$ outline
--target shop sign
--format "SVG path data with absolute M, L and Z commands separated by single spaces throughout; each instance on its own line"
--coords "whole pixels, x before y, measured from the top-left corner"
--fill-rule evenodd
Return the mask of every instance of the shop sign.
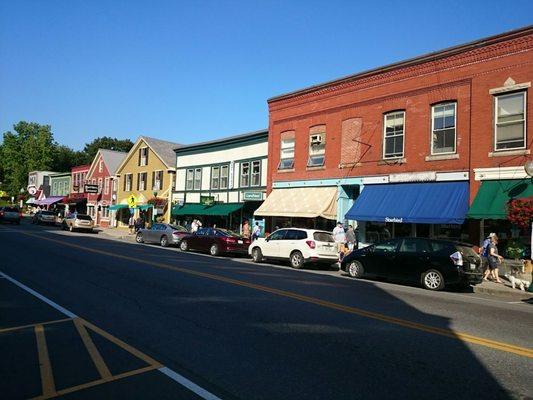
M 233 188 L 234 178 L 234 161 L 231 161 L 229 167 L 228 185 L 228 189 L 232 189 Z
M 28 190 L 29 194 L 33 196 L 34 195 L 37 193 L 37 188 L 35 186 L 31 186 L 27 188 L 29 189 Z
M 244 200 L 253 201 L 258 201 L 262 200 L 263 196 L 263 193 L 261 192 L 256 191 L 252 191 L 250 192 L 243 192 L 243 198 Z
M 137 200 L 135 196 L 132 193 L 127 199 L 128 206 L 131 208 L 135 208 L 137 204 Z
M 428 172 L 406 173 L 390 174 L 389 179 L 389 183 L 412 182 L 421 182 L 436 181 L 436 171 L 430 171 Z
M 89 184 L 85 184 L 84 188 L 84 192 L 87 193 L 95 194 L 98 193 L 98 185 Z
M 215 201 L 215 197 L 213 196 L 200 196 L 200 204 L 202 205 L 209 206 L 214 205 Z
M 403 223 L 403 218 L 391 217 L 385 217 L 385 222 L 396 223 Z

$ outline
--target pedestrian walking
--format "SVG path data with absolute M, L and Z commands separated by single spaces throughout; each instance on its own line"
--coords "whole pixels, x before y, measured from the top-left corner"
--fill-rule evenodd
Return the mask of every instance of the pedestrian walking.
M 497 235 L 494 233 L 490 233 L 484 240 L 480 248 L 480 254 L 482 265 L 482 266 L 484 273 L 484 280 L 488 280 L 488 276 L 490 273 L 489 265 L 488 260 L 489 250 L 489 246 L 491 242 L 491 238 Z
M 135 219 L 133 215 L 134 214 L 131 214 L 129 219 L 128 224 L 130 234 L 132 234 L 134 233 L 135 223 Z
M 337 247 L 337 249 L 339 256 L 339 260 L 344 247 L 345 242 L 346 244 L 346 236 L 344 228 L 341 222 L 339 221 L 336 226 L 333 230 L 332 234 Z
M 198 229 L 199 225 L 198 226 L 198 221 L 195 219 L 193 219 L 192 223 L 191 221 L 191 225 L 190 229 L 191 233 L 196 233 Z
M 498 239 L 496 235 L 490 237 L 491 241 L 488 247 L 488 256 L 487 254 L 489 268 L 489 272 L 492 276 L 493 281 L 498 283 L 502 283 L 499 277 L 499 264 L 501 264 L 503 260 L 503 257 L 499 255 L 497 247 Z M 488 274 L 485 274 L 484 279 L 487 280 Z
M 135 224 L 135 232 L 137 232 L 141 229 L 144 228 L 144 222 L 141 216 L 139 216 L 136 221 Z
M 259 222 L 256 222 L 254 227 L 253 228 L 252 237 L 252 241 L 254 241 L 258 239 L 261 235 L 261 229 L 259 225 Z
M 241 229 L 243 237 L 249 239 L 251 235 L 250 230 L 249 220 L 244 220 L 243 224 Z
M 356 234 L 354 230 L 352 225 L 349 225 L 349 226 L 346 232 L 346 240 L 348 247 L 349 251 L 353 251 L 355 247 L 356 243 Z

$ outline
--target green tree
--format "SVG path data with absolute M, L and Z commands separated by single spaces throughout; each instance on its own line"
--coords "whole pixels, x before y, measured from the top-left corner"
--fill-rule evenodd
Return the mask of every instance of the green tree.
M 84 163 L 88 164 L 91 163 L 96 154 L 99 149 L 104 149 L 127 152 L 132 148 L 134 143 L 128 139 L 120 139 L 103 136 L 95 139 L 89 143 L 86 144 L 82 152 L 83 152 L 85 158 Z
M 85 164 L 85 154 L 81 151 L 76 151 L 72 149 L 67 146 L 61 145 L 56 145 L 54 151 L 54 157 L 53 170 L 60 172 L 66 172 L 70 171 L 73 166 Z

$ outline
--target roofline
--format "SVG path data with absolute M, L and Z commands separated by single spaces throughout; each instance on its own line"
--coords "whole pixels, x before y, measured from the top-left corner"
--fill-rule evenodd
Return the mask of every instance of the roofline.
M 69 176 L 69 177 L 71 176 L 71 172 L 59 172 L 61 173 L 57 173 L 50 175 L 51 179 L 52 177 Z
M 182 151 L 197 150 L 204 148 L 210 148 L 216 145 L 224 145 L 228 144 L 233 143 L 245 142 L 253 139 L 257 139 L 263 137 L 268 138 L 268 129 L 261 129 L 263 130 L 254 131 L 223 138 L 214 140 L 197 143 L 188 145 L 184 145 L 173 150 L 177 153 Z
M 426 53 L 426 54 L 394 63 L 339 78 L 319 84 L 300 89 L 269 98 L 266 103 L 270 103 L 309 93 L 332 86 L 383 73 L 402 68 L 440 59 L 461 53 L 478 48 L 487 46 L 504 41 L 531 34 L 533 33 L 533 25 L 529 25 L 518 29 L 487 37 L 463 44 L 446 48 L 435 52 Z

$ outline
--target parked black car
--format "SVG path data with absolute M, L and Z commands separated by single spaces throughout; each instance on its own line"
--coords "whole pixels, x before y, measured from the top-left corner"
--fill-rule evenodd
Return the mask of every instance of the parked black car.
M 431 290 L 441 290 L 447 285 L 467 286 L 471 284 L 477 284 L 482 282 L 482 270 L 480 257 L 476 254 L 471 245 L 454 241 L 418 238 L 398 238 L 387 240 L 350 253 L 341 261 L 341 269 L 354 278 L 360 278 L 364 276 L 375 276 L 389 278 L 394 280 L 409 281 L 420 283 L 424 288 Z

